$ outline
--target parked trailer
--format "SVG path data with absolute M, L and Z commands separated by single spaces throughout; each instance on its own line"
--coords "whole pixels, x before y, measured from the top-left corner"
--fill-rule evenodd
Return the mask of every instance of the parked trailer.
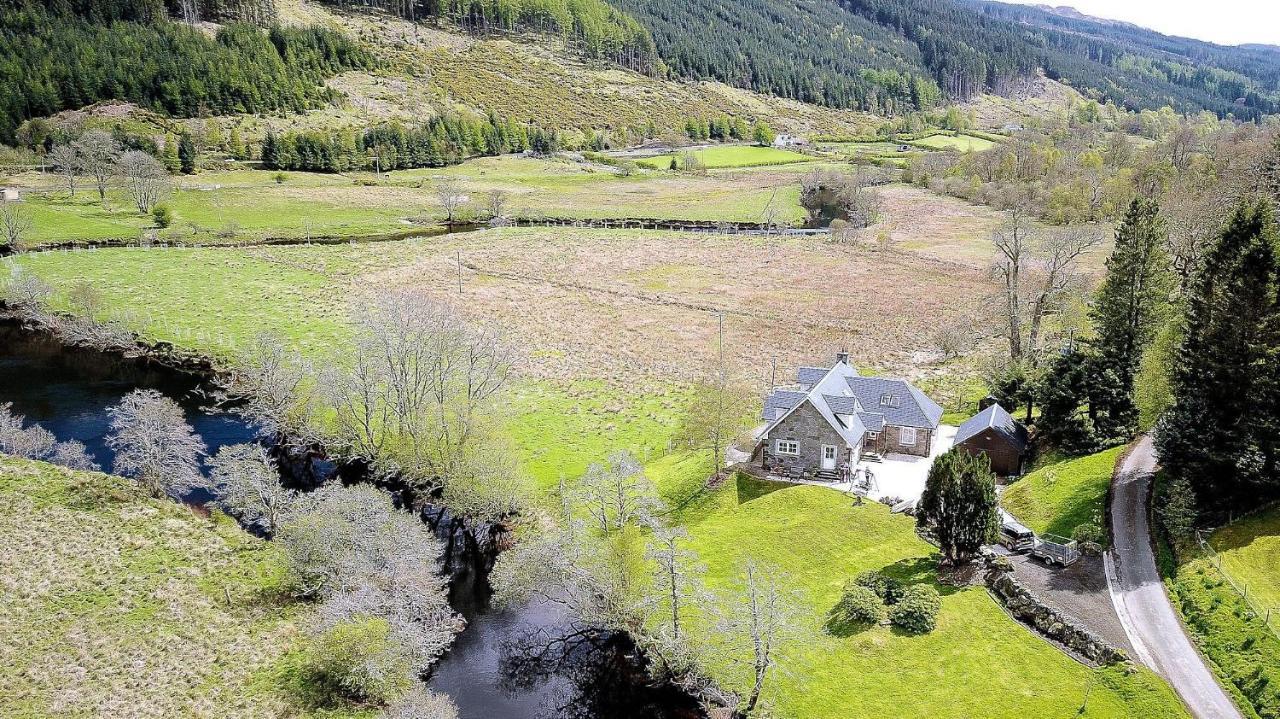
M 1031 555 L 1040 559 L 1050 565 L 1068 566 L 1078 560 L 1081 555 L 1077 547 L 1077 542 L 1057 535 L 1046 535 L 1036 538 L 1034 547 L 1030 550 Z

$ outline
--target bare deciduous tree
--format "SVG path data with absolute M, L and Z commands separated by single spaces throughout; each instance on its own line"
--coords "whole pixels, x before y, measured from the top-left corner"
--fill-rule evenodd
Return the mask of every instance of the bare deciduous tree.
M 339 429 L 351 452 L 365 460 L 379 473 L 397 473 L 421 488 L 432 488 L 448 482 L 460 469 L 485 425 L 487 401 L 504 386 L 511 366 L 512 350 L 495 330 L 468 324 L 453 307 L 412 291 L 393 291 L 378 298 L 357 315 L 356 351 L 327 374 L 325 391 Z
M 435 189 L 437 198 L 445 215 L 446 223 L 451 224 L 455 223 L 459 212 L 468 200 L 458 180 L 451 178 L 436 180 Z
M 281 482 L 279 468 L 263 446 L 256 444 L 238 444 L 224 447 L 209 461 L 211 482 L 219 494 L 219 503 L 227 512 L 247 525 L 260 525 L 269 535 L 276 532 L 287 509 L 297 496 L 297 492 L 284 487 Z
M 256 337 L 242 361 L 218 378 L 215 399 L 221 404 L 234 404 L 237 413 L 249 419 L 261 434 L 278 443 L 295 442 L 306 447 L 317 441 L 314 418 L 317 401 L 313 366 L 297 353 L 289 351 L 278 337 L 265 333 Z
M 43 317 L 44 305 L 54 293 L 53 288 L 39 277 L 26 270 L 16 264 L 12 269 L 11 274 L 0 288 L 0 295 L 22 318 L 30 320 L 39 320 Z
M 100 471 L 101 467 L 92 458 L 88 453 L 86 446 L 81 442 L 74 440 L 69 440 L 56 443 L 49 454 L 48 462 L 79 471 Z
M 168 493 L 178 494 L 202 486 L 204 482 L 199 463 L 206 450 L 205 445 L 186 421 L 182 408 L 156 390 L 140 389 L 127 394 L 120 403 L 108 409 L 111 420 L 107 443 L 116 453 L 113 470 L 118 474 L 135 477 L 146 490 L 154 496 L 161 497 Z
M 19 202 L 0 200 L 0 244 L 5 244 L 15 250 L 22 249 L 34 225 L 31 216 Z
M 749 560 L 746 565 L 740 584 L 721 605 L 731 607 L 730 612 L 719 621 L 717 640 L 727 643 L 725 650 L 730 658 L 747 665 L 753 678 L 752 686 L 742 708 L 742 715 L 751 716 L 759 706 L 767 680 L 777 665 L 777 646 L 797 633 L 797 620 L 791 607 L 796 606 L 794 598 L 787 596 L 784 588 L 789 581 L 776 570 L 764 568 Z
M 388 705 L 381 714 L 382 719 L 458 719 L 458 708 L 448 696 L 433 692 L 419 685 Z
M 680 546 L 688 537 L 688 533 L 682 528 L 655 530 L 653 542 L 649 550 L 649 557 L 655 566 L 655 588 L 665 606 L 667 619 L 663 630 L 675 644 L 681 640 L 681 628 L 685 609 L 702 595 L 700 579 L 706 568 L 698 562 L 698 553 Z
M 1006 223 L 993 232 L 991 239 L 997 251 L 994 268 L 994 273 L 1001 284 L 1005 300 L 1006 331 L 1008 339 L 1010 358 L 1019 362 L 1023 356 L 1023 298 L 1022 275 L 1029 251 L 1031 227 L 1030 220 L 1017 204 L 1006 210 Z
M 49 153 L 48 158 L 53 167 L 63 178 L 66 183 L 70 196 L 75 197 L 77 175 L 81 170 L 81 159 L 78 151 L 73 144 L 56 145 Z
M 1096 229 L 1089 227 L 1068 227 L 1049 232 L 1037 248 L 1037 282 L 1028 308 L 1029 316 L 1028 350 L 1031 354 L 1034 363 L 1036 359 L 1043 320 L 1049 314 L 1057 310 L 1064 293 L 1079 282 L 1078 266 L 1081 255 L 1102 242 L 1102 236 Z
M 601 532 L 620 531 L 628 525 L 648 519 L 660 506 L 654 487 L 644 473 L 643 468 L 633 455 L 625 451 L 618 451 L 609 455 L 605 464 L 595 463 L 589 466 L 582 480 L 582 493 L 585 507 Z
M 12 414 L 12 403 L 0 404 L 0 451 L 20 457 L 31 459 L 41 459 L 50 454 L 55 445 L 55 439 L 51 432 L 36 424 L 24 428 L 24 416 Z
M 491 224 L 499 226 L 506 224 L 507 220 L 506 208 L 509 200 L 509 194 L 504 190 L 500 189 L 496 189 L 487 194 L 487 208 Z
M 332 484 L 297 499 L 276 536 L 285 548 L 297 594 L 321 599 L 315 631 L 322 632 L 348 620 L 372 617 L 386 620 L 415 673 L 424 672 L 449 645 L 463 623 L 448 604 L 446 579 L 436 572 L 443 548 L 429 528 L 409 512 L 397 510 L 384 492 L 368 484 L 348 487 Z
M 137 209 L 141 213 L 147 213 L 171 191 L 171 183 L 168 173 L 160 162 L 150 154 L 136 149 L 124 153 L 120 158 L 117 171 Z
M 532 485 L 511 448 L 498 445 L 495 440 L 489 440 L 482 450 L 468 453 L 455 473 L 443 487 L 443 501 L 453 512 L 481 521 L 495 521 L 519 512 L 531 503 L 533 495 Z
M 105 207 L 106 193 L 116 169 L 121 150 L 120 144 L 107 132 L 100 130 L 92 130 L 85 133 L 74 145 L 78 155 L 81 169 L 92 178 L 101 201 Z

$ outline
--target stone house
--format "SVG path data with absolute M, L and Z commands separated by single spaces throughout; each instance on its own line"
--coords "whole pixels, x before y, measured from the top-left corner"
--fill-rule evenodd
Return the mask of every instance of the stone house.
M 905 380 L 862 376 L 848 363 L 848 354 L 841 352 L 832 367 L 800 367 L 794 385 L 774 388 L 765 400 L 762 418 L 766 424 L 758 434 L 753 458 L 764 470 L 795 476 L 813 476 L 825 479 L 841 479 L 865 456 L 893 453 L 930 457 L 943 409 Z
M 1021 474 L 1028 447 L 1027 429 L 998 404 L 993 403 L 958 427 L 954 442 L 955 447 L 974 455 L 986 455 L 990 460 L 992 471 L 999 475 L 1010 476 Z

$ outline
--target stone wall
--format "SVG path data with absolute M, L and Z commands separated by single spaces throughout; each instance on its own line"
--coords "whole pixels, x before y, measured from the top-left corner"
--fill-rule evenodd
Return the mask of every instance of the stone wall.
M 996 567 L 989 570 L 986 576 L 986 584 L 995 596 L 1014 617 L 1049 639 L 1089 662 L 1106 665 L 1128 661 L 1126 653 L 1079 626 L 1055 609 L 1040 602 L 1031 592 L 1021 585 L 1010 571 Z
M 816 471 L 821 468 L 821 453 L 823 445 L 834 445 L 837 449 L 836 468 L 849 461 L 849 452 L 845 441 L 816 409 L 806 402 L 792 412 L 777 426 L 770 431 L 764 447 L 765 466 L 771 469 L 783 468 Z M 777 440 L 795 440 L 799 446 L 799 455 L 778 455 L 775 450 Z

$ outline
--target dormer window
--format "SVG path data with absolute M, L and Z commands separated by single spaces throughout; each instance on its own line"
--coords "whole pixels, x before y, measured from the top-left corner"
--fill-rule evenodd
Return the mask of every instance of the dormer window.
M 880 406 L 896 408 L 901 406 L 901 397 L 890 393 L 881 394 L 880 401 Z

